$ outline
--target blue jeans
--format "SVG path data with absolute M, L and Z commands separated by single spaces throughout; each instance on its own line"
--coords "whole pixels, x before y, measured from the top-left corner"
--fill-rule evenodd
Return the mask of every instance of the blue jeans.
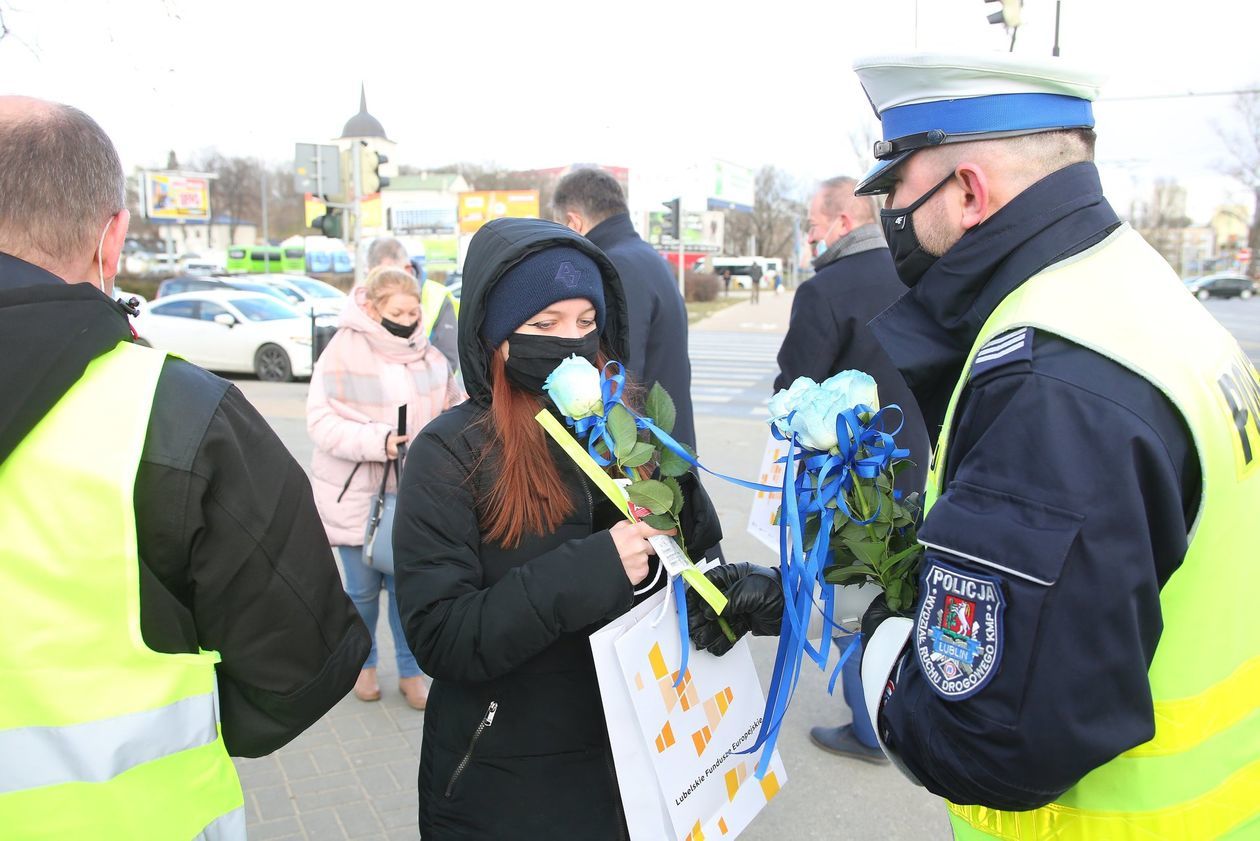
M 863 651 L 863 647 L 859 637 L 852 652 L 842 668 L 843 695 L 846 703 L 851 708 L 854 737 L 863 745 L 870 748 L 878 748 L 878 741 L 869 716 L 863 693 L 860 667 Z M 840 641 L 840 645 L 847 647 L 851 642 L 847 638 Z
M 388 592 L 388 616 L 396 651 L 397 668 L 400 678 L 409 678 L 423 674 L 407 644 L 397 605 L 393 576 L 381 573 L 363 562 L 361 546 L 337 546 L 345 575 L 346 591 L 372 635 L 372 647 L 363 668 L 375 668 L 377 664 L 376 630 L 380 609 L 380 594 L 382 587 Z

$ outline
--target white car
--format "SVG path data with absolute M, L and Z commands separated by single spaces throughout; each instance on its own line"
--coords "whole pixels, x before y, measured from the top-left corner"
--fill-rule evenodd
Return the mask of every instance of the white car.
M 234 373 L 255 373 L 260 380 L 284 382 L 296 377 L 309 377 L 312 370 L 311 319 L 272 296 L 243 290 L 224 289 L 193 292 L 164 296 L 145 306 L 133 322 L 140 341 L 155 348 L 173 353 L 209 370 Z
M 326 283 L 300 275 L 284 274 L 244 274 L 230 277 L 226 280 L 230 283 L 247 282 L 264 285 L 280 291 L 295 308 L 309 316 L 313 313 L 317 318 L 338 317 L 345 306 L 347 298 L 346 294 Z

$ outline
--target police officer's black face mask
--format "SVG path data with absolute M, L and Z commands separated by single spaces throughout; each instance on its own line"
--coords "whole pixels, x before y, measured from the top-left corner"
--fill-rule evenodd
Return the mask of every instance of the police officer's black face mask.
M 907 287 L 914 287 L 939 257 L 924 250 L 914 230 L 913 214 L 955 176 L 953 171 L 911 204 L 903 208 L 885 209 L 880 211 L 881 224 L 899 277 Z
M 543 395 L 543 386 L 547 378 L 563 360 L 574 354 L 585 358 L 594 366 L 599 349 L 599 331 L 594 330 L 579 338 L 566 338 L 533 334 L 513 333 L 509 340 L 508 357 L 505 363 L 507 377 L 510 382 L 531 393 Z

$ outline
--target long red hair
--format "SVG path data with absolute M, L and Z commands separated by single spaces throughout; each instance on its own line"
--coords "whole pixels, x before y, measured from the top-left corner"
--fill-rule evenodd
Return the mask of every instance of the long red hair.
M 574 505 L 549 449 L 544 430 L 534 419 L 542 406 L 541 399 L 513 386 L 507 378 L 505 361 L 500 353 L 492 351 L 490 362 L 492 397 L 488 420 L 497 440 L 494 450 L 500 465 L 489 494 L 482 504 L 483 527 L 488 538 L 508 548 L 516 547 L 526 532 L 545 534 L 555 529 L 573 511 Z

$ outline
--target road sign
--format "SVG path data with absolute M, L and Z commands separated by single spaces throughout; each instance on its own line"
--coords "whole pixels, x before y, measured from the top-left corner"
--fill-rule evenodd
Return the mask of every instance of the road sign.
M 1239 249 L 1236 256 L 1237 261 L 1243 263 L 1249 262 L 1252 256 L 1250 248 L 1245 247 Z
M 341 182 L 341 153 L 339 147 L 332 145 L 297 143 L 295 147 L 295 177 L 294 184 L 295 192 L 302 194 L 309 193 L 319 197 L 338 193 Z

